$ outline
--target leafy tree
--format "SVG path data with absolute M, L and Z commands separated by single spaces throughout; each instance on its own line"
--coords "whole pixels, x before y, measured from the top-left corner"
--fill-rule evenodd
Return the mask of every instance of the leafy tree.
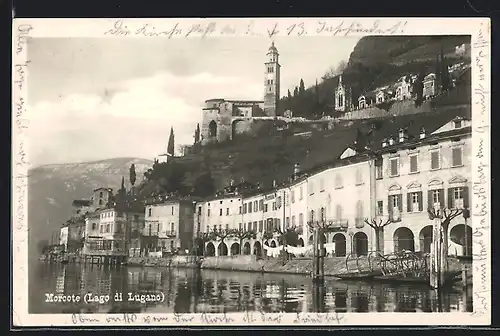
M 210 172 L 206 172 L 196 178 L 194 182 L 193 195 L 196 196 L 204 198 L 204 197 L 208 197 L 214 195 L 216 190 L 215 186 L 215 182 Z
M 295 87 L 294 89 L 294 93 L 293 94 L 294 98 L 298 96 L 299 95 L 299 91 L 298 87 Z
M 378 222 L 375 218 L 370 220 L 366 219 L 363 221 L 375 231 L 376 245 L 376 252 L 381 253 L 383 253 L 384 249 L 384 227 L 392 223 L 392 219 L 390 218 L 385 221 L 385 223 L 381 218 Z
M 264 230 L 264 231 L 261 236 L 261 244 L 262 248 L 261 249 L 263 259 L 265 256 L 265 252 L 264 248 L 265 242 L 266 241 L 273 238 L 273 232 L 269 230 Z
M 290 99 L 288 100 L 292 99 L 292 96 L 290 91 L 288 88 L 287 95 L 287 99 Z
M 210 233 L 204 232 L 198 232 L 195 239 L 195 243 L 194 250 L 196 255 L 199 255 L 201 249 L 201 251 L 203 256 L 206 256 L 206 253 L 205 244 L 210 241 L 212 237 Z
M 298 89 L 299 94 L 303 94 L 305 91 L 305 87 L 303 79 L 301 79 L 300 82 L 299 87 L 299 91 Z
M 421 105 L 423 101 L 423 87 L 424 89 L 423 80 L 424 75 L 420 72 L 413 84 L 413 93 L 415 96 L 415 106 L 417 106 L 417 107 Z
M 132 163 L 129 170 L 129 177 L 131 185 L 134 186 L 136 181 L 136 174 L 135 165 L 136 164 Z
M 200 127 L 198 122 L 195 132 L 194 137 L 194 144 L 195 144 L 199 143 L 200 139 Z
M 155 169 L 151 172 L 149 176 L 149 180 L 156 181 L 161 189 L 166 192 L 171 193 L 177 193 L 181 195 L 186 194 L 187 190 L 185 183 L 186 175 L 186 169 L 180 164 L 174 161 L 166 163 L 160 163 L 156 165 Z
M 169 154 L 172 156 L 174 156 L 175 152 L 175 145 L 174 132 L 173 127 L 171 127 L 169 139 L 167 149 L 167 154 Z
M 232 236 L 237 238 L 239 241 L 239 248 L 240 246 L 239 254 L 242 255 L 243 253 L 243 248 L 242 244 L 244 239 L 255 239 L 256 237 L 256 232 L 252 230 L 237 229 L 233 229 L 231 233 Z

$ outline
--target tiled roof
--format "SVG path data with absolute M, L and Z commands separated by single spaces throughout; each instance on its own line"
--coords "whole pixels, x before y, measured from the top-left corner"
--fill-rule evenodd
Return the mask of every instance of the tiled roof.
M 72 205 L 75 206 L 89 206 L 93 203 L 89 200 L 73 200 L 73 201 Z

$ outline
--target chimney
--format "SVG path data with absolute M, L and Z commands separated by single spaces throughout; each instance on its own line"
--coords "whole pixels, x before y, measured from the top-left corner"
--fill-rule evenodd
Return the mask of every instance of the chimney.
M 297 175 L 300 171 L 300 164 L 298 163 L 297 162 L 294 166 L 294 175 Z
M 389 144 L 390 146 L 394 145 L 394 138 L 391 136 L 389 139 Z
M 399 141 L 400 143 L 404 142 L 406 137 L 406 133 L 405 129 L 401 128 L 399 131 Z
M 234 179 L 231 179 L 230 182 L 230 186 L 234 186 Z
M 272 186 L 274 187 L 272 188 L 276 188 L 277 185 L 276 180 L 273 180 Z
M 384 139 L 382 142 L 382 147 L 387 147 L 387 139 Z
M 426 136 L 426 132 L 424 127 L 422 127 L 420 133 L 420 139 L 424 139 Z

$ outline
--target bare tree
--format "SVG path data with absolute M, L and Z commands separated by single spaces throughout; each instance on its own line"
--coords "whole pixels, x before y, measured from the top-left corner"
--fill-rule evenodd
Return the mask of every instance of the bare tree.
M 220 240 L 220 242 L 219 247 L 223 243 L 226 238 L 231 236 L 232 234 L 232 230 L 220 229 L 214 229 L 210 234 L 211 241 L 212 240 Z
M 447 261 L 448 255 L 449 230 L 449 226 L 452 220 L 462 214 L 463 214 L 464 209 L 434 208 L 429 208 L 428 211 L 429 219 L 432 220 L 439 219 L 441 224 L 442 232 L 442 237 L 441 260 L 445 260 L 443 271 L 448 271 L 448 265 Z
M 384 248 L 383 244 L 384 240 L 383 239 L 384 227 L 392 223 L 392 219 L 388 218 L 385 222 L 381 219 L 377 220 L 376 219 L 372 219 L 370 220 L 366 219 L 363 221 L 375 231 L 376 245 L 376 252 L 379 253 L 383 253 Z
M 252 230 L 237 229 L 233 229 L 235 230 L 232 230 L 231 235 L 239 240 L 239 254 L 242 255 L 242 251 L 243 247 L 242 244 L 244 239 L 255 239 L 256 237 L 256 232 Z

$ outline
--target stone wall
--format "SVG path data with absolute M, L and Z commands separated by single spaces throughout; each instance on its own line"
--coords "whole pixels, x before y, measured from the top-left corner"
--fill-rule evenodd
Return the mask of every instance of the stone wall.
M 363 109 L 352 111 L 348 114 L 339 119 L 361 119 L 382 117 L 390 115 L 403 115 L 420 113 L 431 112 L 431 102 L 429 101 L 424 102 L 421 106 L 417 107 L 415 106 L 415 102 L 412 100 L 407 100 L 403 101 L 397 101 L 392 104 L 387 110 L 376 106 L 373 106 Z

